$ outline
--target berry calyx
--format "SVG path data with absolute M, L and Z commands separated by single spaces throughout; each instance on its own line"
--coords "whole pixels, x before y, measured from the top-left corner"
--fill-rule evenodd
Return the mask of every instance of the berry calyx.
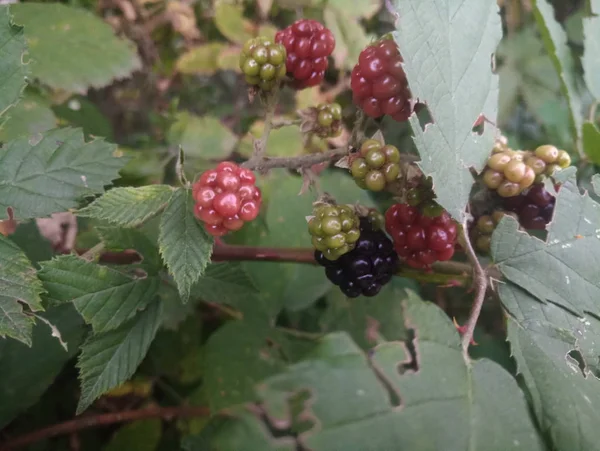
M 240 54 L 239 66 L 245 76 L 245 80 L 249 85 L 256 86 L 264 91 L 270 91 L 285 77 L 286 71 L 285 61 L 286 55 L 285 47 L 280 44 L 271 42 L 270 40 L 264 37 L 258 37 L 248 40 L 245 44 Z
M 204 172 L 193 186 L 192 191 L 195 202 L 194 212 L 197 219 L 203 222 L 207 232 L 214 236 L 222 236 L 231 231 L 239 230 L 245 223 L 253 220 L 258 216 L 262 201 L 261 191 L 255 184 L 256 180 L 252 171 L 241 167 L 231 162 L 222 162 L 216 168 Z
M 393 239 L 396 252 L 410 267 L 425 269 L 429 268 L 435 261 L 447 261 L 453 256 L 455 243 L 457 235 L 457 229 L 456 225 L 447 212 L 443 211 L 437 216 L 429 216 L 424 214 L 416 207 L 399 203 L 391 206 L 385 214 L 387 231 Z
M 358 216 L 351 206 L 343 205 L 339 205 L 321 204 L 314 208 L 314 216 L 309 220 L 308 225 L 309 232 L 312 236 L 312 244 L 317 250 L 322 252 L 327 259 L 332 260 L 336 260 L 340 257 L 354 248 L 356 241 L 360 238 L 359 220 Z
M 402 65 L 403 59 L 394 40 L 390 39 L 383 39 L 365 48 L 360 54 L 358 63 L 354 68 L 351 75 L 351 88 L 353 92 L 353 102 L 364 111 L 366 115 L 375 118 L 388 115 L 398 122 L 406 121 L 412 113 L 411 98 L 407 80 Z
M 362 295 L 372 297 L 379 293 L 382 287 L 390 281 L 398 266 L 399 261 L 398 257 L 394 251 L 392 243 L 382 230 L 376 228 L 368 218 L 360 218 L 360 237 L 356 243 L 354 249 L 341 256 L 335 261 L 331 261 L 319 250 L 315 250 L 315 259 L 321 266 L 325 267 L 326 275 L 331 282 L 339 287 L 346 296 L 352 298 Z
M 391 145 L 384 145 L 380 142 L 374 139 L 370 139 L 363 142 L 359 151 L 359 156 L 353 159 L 350 167 L 350 171 L 356 183 L 359 187 L 373 191 L 381 191 L 385 189 L 387 185 L 397 180 L 400 173 L 400 154 L 397 148 Z
M 328 59 L 335 47 L 335 39 L 332 32 L 317 21 L 308 19 L 301 19 L 275 34 L 275 41 L 283 46 L 287 51 L 286 66 L 287 73 L 293 80 L 292 85 L 296 90 L 318 85 L 323 81 L 325 73 L 328 67 Z

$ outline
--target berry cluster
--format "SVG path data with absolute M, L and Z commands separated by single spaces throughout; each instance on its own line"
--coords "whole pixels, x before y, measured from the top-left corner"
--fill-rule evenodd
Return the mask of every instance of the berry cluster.
M 387 114 L 397 121 L 401 122 L 407 120 L 412 112 L 408 83 L 402 65 L 403 60 L 396 44 L 392 39 L 383 39 L 363 49 L 360 55 L 358 63 L 354 68 L 351 75 L 351 88 L 353 92 L 353 101 L 370 117 L 377 118 Z
M 506 214 L 516 218 L 515 213 L 510 213 L 500 210 L 495 210 L 492 214 L 480 216 L 474 224 L 471 230 L 471 239 L 476 249 L 483 254 L 488 254 L 490 251 L 492 234 L 500 221 Z
M 533 185 L 528 191 L 518 196 L 512 198 L 504 199 L 503 204 L 504 208 L 517 214 L 520 223 L 523 228 L 533 230 L 544 230 L 547 224 L 551 221 L 555 204 L 555 198 L 545 189 L 543 183 Z
M 313 130 L 315 134 L 322 138 L 326 138 L 339 136 L 342 130 L 342 110 L 340 105 L 336 103 L 330 104 L 319 104 L 316 108 L 316 124 Z
M 252 171 L 241 167 L 231 162 L 222 162 L 216 168 L 204 172 L 199 179 L 193 186 L 193 197 L 196 203 L 194 210 L 195 215 L 204 225 L 208 233 L 214 236 L 222 236 L 231 231 L 239 230 L 246 222 L 254 220 L 258 215 L 262 201 L 261 192 L 255 184 L 256 179 Z
M 435 262 L 448 260 L 454 255 L 454 246 L 457 234 L 457 228 L 448 213 L 438 207 L 433 207 L 429 203 L 420 209 L 409 205 L 397 203 L 391 206 L 387 211 L 385 215 L 387 231 L 393 239 L 396 252 L 410 267 L 425 269 Z
M 351 206 L 343 205 L 337 205 L 321 204 L 315 208 L 313 217 L 309 220 L 308 225 L 309 231 L 312 236 L 312 244 L 317 250 L 322 252 L 327 259 L 332 260 L 336 260 L 344 254 L 352 250 L 360 236 L 359 221 L 359 217 Z
M 398 263 L 398 257 L 394 251 L 392 243 L 387 236 L 366 218 L 360 218 L 360 236 L 353 250 L 345 254 L 335 261 L 328 260 L 321 251 L 315 251 L 315 259 L 320 265 L 325 267 L 326 275 L 331 282 L 338 286 L 345 295 L 352 298 L 362 295 L 371 297 L 379 293 L 381 287 L 388 283 L 397 269 Z
M 495 191 L 503 198 L 518 196 L 536 182 L 541 182 L 544 176 L 552 176 L 557 170 L 568 167 L 572 162 L 568 153 L 551 145 L 544 145 L 537 148 L 533 151 L 513 150 L 508 147 L 505 139 L 500 139 L 495 145 L 492 154 L 488 160 L 486 169 L 483 174 L 483 180 L 487 187 Z
M 360 157 L 355 158 L 352 162 L 350 167 L 350 171 L 357 185 L 364 189 L 375 191 L 381 191 L 385 189 L 386 185 L 396 180 L 400 173 L 400 154 L 397 148 L 391 145 L 383 145 L 378 140 L 370 139 L 363 142 L 359 151 Z
M 259 87 L 263 91 L 271 91 L 284 76 L 285 78 L 286 70 L 285 62 L 286 60 L 286 52 L 285 47 L 277 43 L 273 43 L 264 37 L 257 37 L 246 42 L 240 54 L 239 65 L 245 76 L 246 82 L 251 85 Z
M 331 31 L 315 20 L 302 19 L 297 21 L 290 26 L 276 33 L 275 41 L 283 45 L 287 52 L 286 66 L 288 74 L 292 77 L 293 81 L 292 85 L 297 89 L 301 89 L 318 85 L 323 81 L 325 72 L 328 66 L 328 57 L 333 51 L 335 47 L 335 39 Z

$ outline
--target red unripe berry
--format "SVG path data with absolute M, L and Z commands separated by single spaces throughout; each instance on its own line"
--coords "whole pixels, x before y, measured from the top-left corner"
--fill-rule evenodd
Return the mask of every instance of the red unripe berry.
M 286 69 L 289 75 L 294 79 L 292 86 L 297 89 L 303 89 L 311 86 L 315 86 L 321 83 L 328 65 L 327 59 L 335 49 L 335 39 L 331 31 L 315 20 L 305 19 L 300 19 L 290 26 L 276 33 L 275 41 L 285 47 L 287 55 L 286 62 Z
M 241 168 L 233 162 L 222 162 L 214 169 L 209 170 L 202 174 L 191 190 L 195 201 L 194 213 L 197 218 L 204 223 L 205 229 L 208 233 L 214 236 L 222 236 L 228 232 L 239 230 L 245 222 L 253 220 L 258 216 L 262 201 L 261 192 L 255 184 L 256 180 L 255 176 L 249 169 Z

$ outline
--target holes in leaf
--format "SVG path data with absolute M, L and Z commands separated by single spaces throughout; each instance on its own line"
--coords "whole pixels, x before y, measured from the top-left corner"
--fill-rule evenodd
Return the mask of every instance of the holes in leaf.
M 572 349 L 567 355 L 567 359 L 571 360 L 570 361 L 569 364 L 571 364 L 576 363 L 580 370 L 583 376 L 586 377 L 586 364 L 584 359 L 583 356 L 579 350 L 575 349 Z
M 401 376 L 407 372 L 417 372 L 418 370 L 417 354 L 416 345 L 416 335 L 414 329 L 407 329 L 407 333 L 408 337 L 405 341 L 405 347 L 409 353 L 410 357 L 410 361 L 406 362 L 400 362 L 398 365 L 398 371 Z

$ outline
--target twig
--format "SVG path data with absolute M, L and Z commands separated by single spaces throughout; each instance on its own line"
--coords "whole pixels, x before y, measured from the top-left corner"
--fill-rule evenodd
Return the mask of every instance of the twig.
M 267 144 L 273 125 L 273 120 L 277 103 L 278 92 L 276 91 L 267 95 L 266 102 L 265 122 L 263 132 L 260 138 L 254 139 L 253 144 L 253 153 L 251 158 L 243 164 L 244 167 L 251 168 L 251 165 L 261 161 L 264 159 L 267 148 Z
M 326 161 L 337 160 L 348 154 L 349 150 L 350 149 L 346 146 L 338 148 L 332 149 L 322 153 L 312 154 L 295 157 L 284 157 L 270 158 L 266 157 L 258 159 L 252 158 L 244 163 L 243 166 L 249 169 L 256 170 L 266 170 L 276 168 L 282 168 L 295 169 L 306 168 Z
M 211 413 L 207 407 L 184 406 L 171 407 L 151 406 L 143 409 L 87 416 L 60 423 L 19 436 L 0 445 L 0 451 L 6 451 L 15 450 L 40 441 L 61 435 L 71 434 L 75 431 L 143 419 L 154 418 L 161 418 L 165 420 L 169 420 L 173 418 L 194 417 L 208 416 Z
M 472 266 L 473 270 L 473 285 L 475 296 L 473 304 L 467 321 L 464 326 L 464 332 L 462 338 L 462 347 L 465 360 L 468 360 L 468 349 L 472 339 L 476 325 L 480 315 L 487 291 L 488 283 L 488 278 L 485 269 L 481 266 L 468 235 L 468 225 L 466 220 L 462 225 L 461 236 L 461 243 Z

